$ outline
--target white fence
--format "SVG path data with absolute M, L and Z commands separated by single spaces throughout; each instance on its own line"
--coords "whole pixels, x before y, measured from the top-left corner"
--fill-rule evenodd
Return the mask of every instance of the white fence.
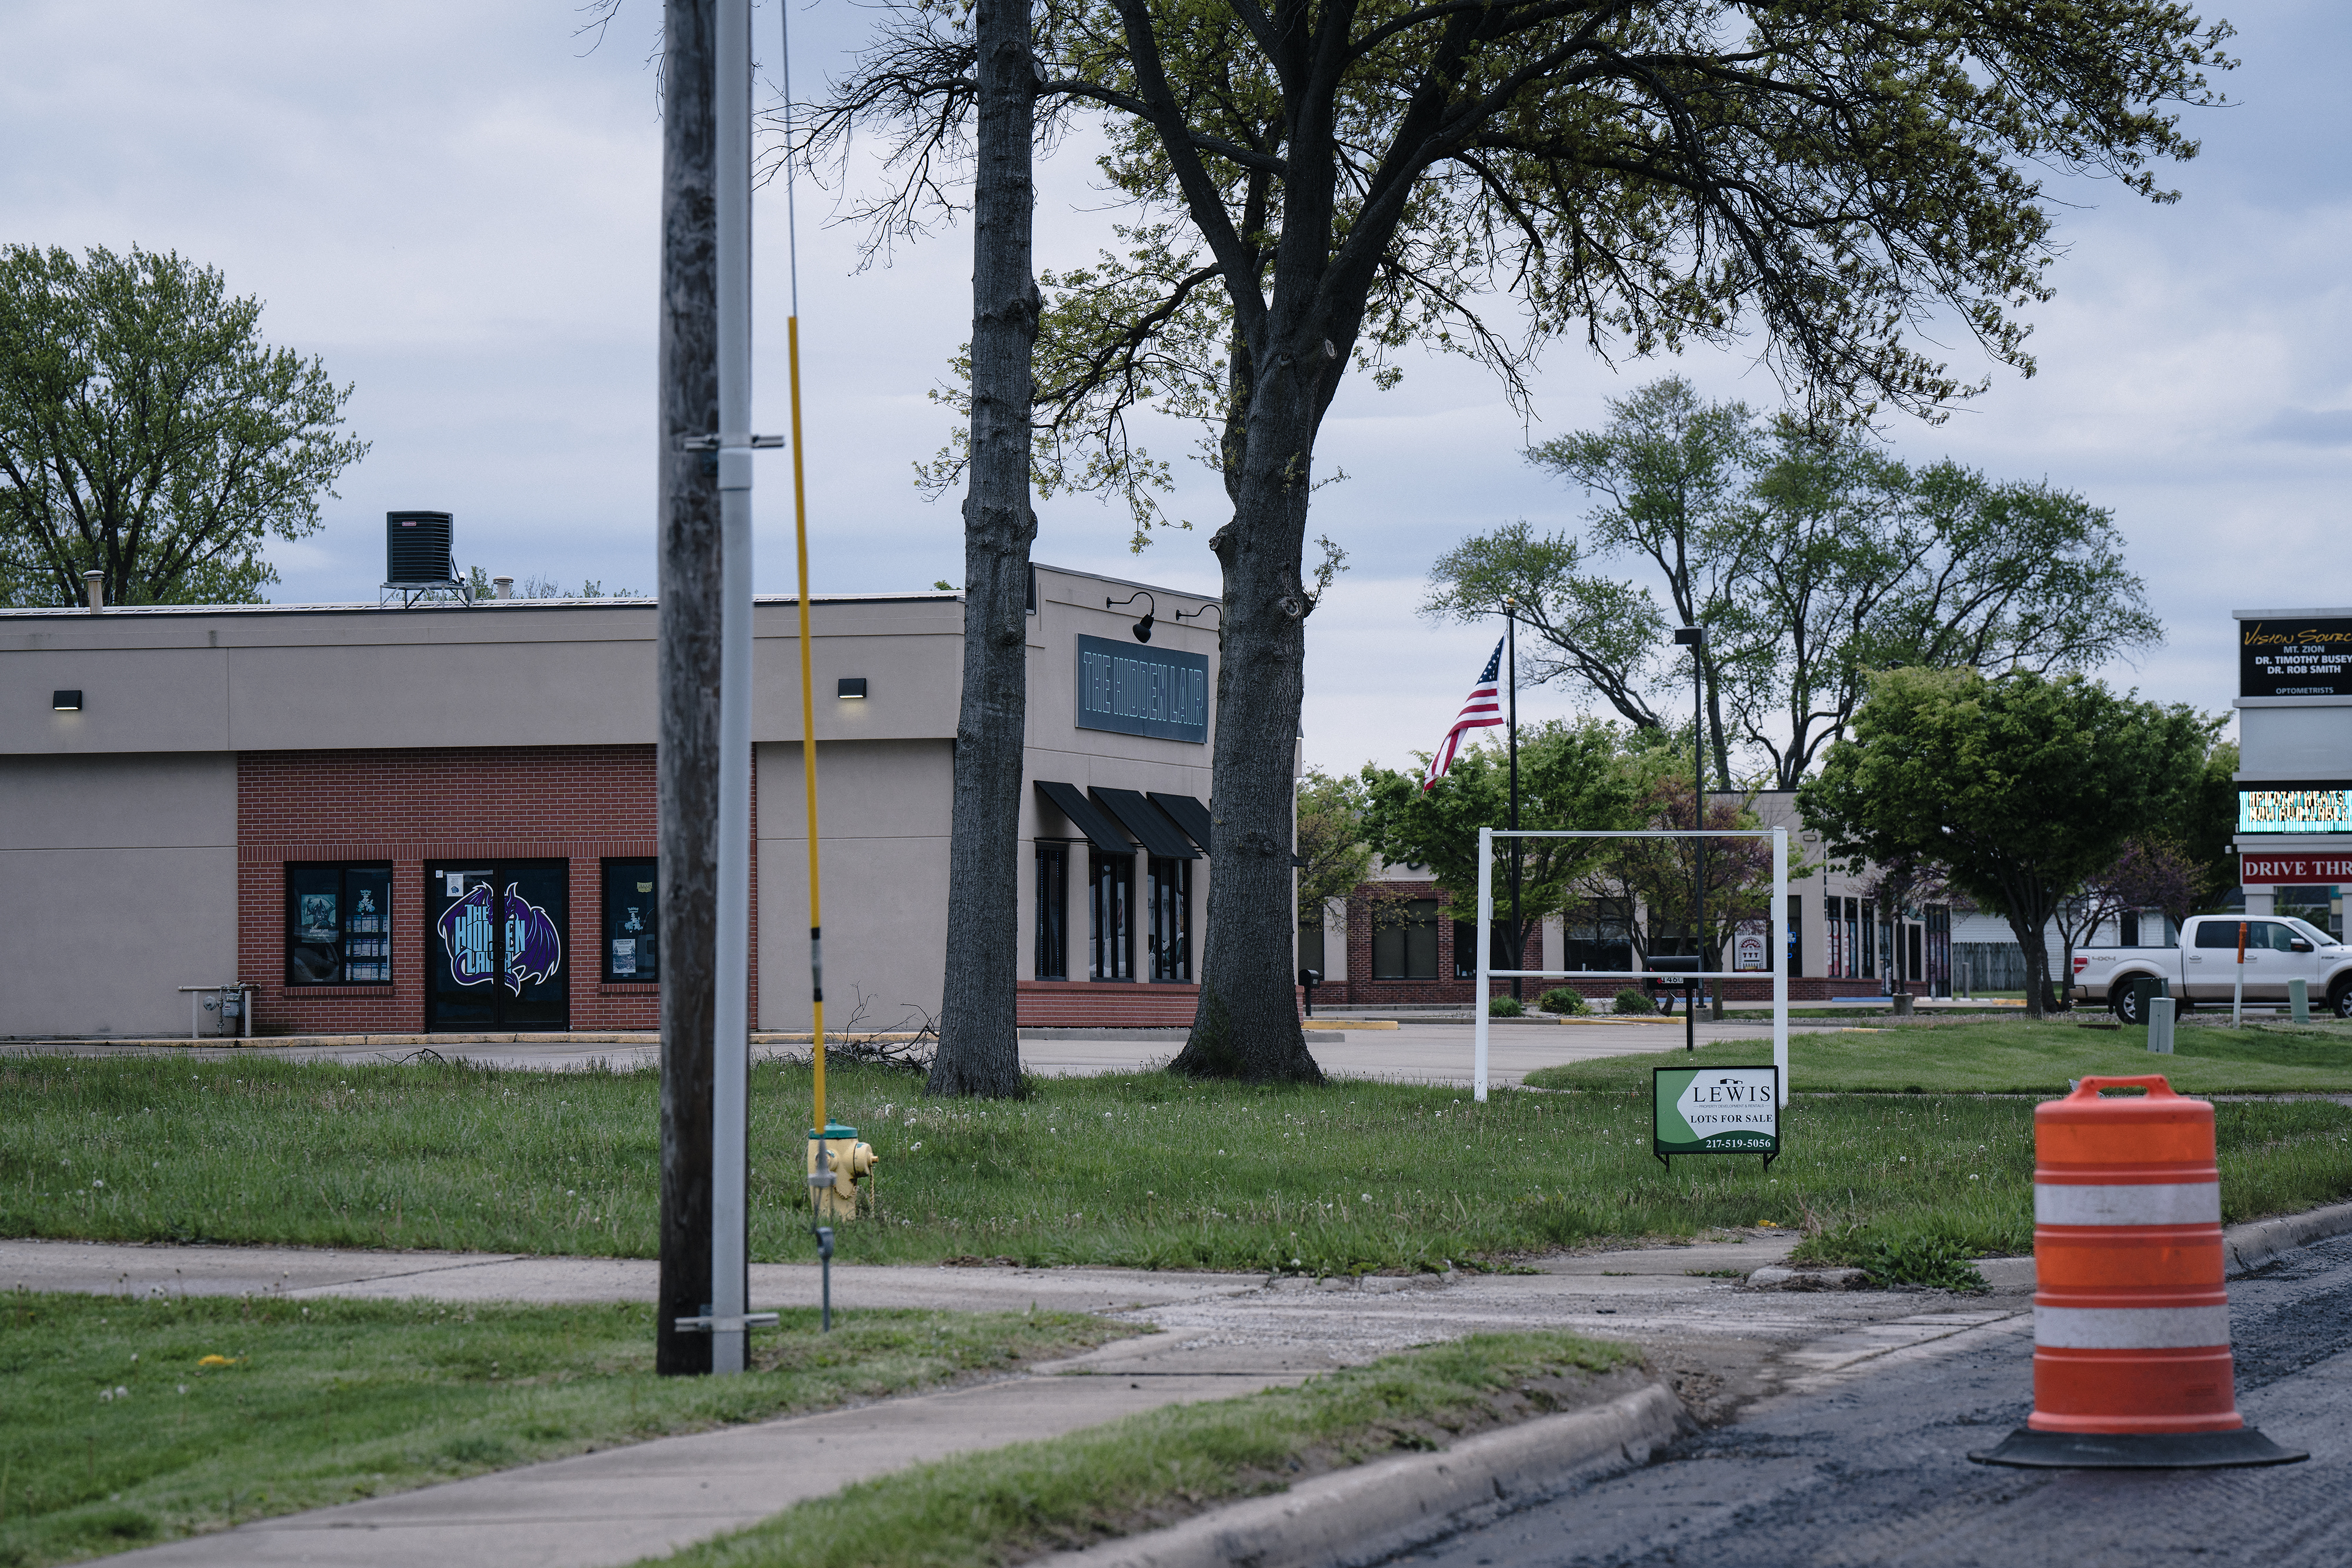
M 1749 838 L 1770 839 L 1772 847 L 1772 888 L 1767 937 L 1772 958 L 1772 1051 L 1779 1082 L 1779 1103 L 1784 1108 L 1789 1097 L 1787 829 L 1777 827 L 1767 830 L 1533 831 L 1479 829 L 1477 967 L 1474 1005 L 1474 1095 L 1479 1103 L 1488 1098 L 1489 1023 L 1489 981 L 1493 978 L 1652 978 L 1658 971 L 1497 970 L 1491 968 L 1492 950 L 1494 840 L 1499 839 L 1712 839 Z M 1746 972 L 1676 972 L 1676 978 L 1725 980 L 1754 977 Z

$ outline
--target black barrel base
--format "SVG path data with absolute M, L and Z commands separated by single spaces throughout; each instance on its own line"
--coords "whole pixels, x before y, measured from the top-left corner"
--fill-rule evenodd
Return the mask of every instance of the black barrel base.
M 2073 1468 L 2144 1469 L 2262 1466 L 2297 1462 L 2308 1458 L 2307 1451 L 2282 1448 L 2250 1427 L 2230 1431 L 2177 1434 L 2084 1434 L 2048 1432 L 2021 1427 L 1994 1448 L 1967 1454 L 1971 1462 L 2027 1468 Z

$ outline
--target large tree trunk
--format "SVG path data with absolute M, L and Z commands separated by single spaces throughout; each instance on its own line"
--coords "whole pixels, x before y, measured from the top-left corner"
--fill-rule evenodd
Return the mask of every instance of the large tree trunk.
M 712 0 L 666 0 L 664 28 L 664 161 L 658 367 L 658 847 L 661 961 L 660 1213 L 656 1371 L 666 1375 L 709 1373 L 712 1337 L 677 1333 L 675 1319 L 705 1313 L 710 1302 L 719 642 L 722 605 L 720 506 L 715 453 L 684 451 L 683 440 L 719 431 L 716 248 L 715 17 Z
M 1035 520 L 1030 500 L 1032 355 L 1041 303 L 1032 273 L 1034 82 L 1029 0 L 980 0 L 977 20 L 979 77 L 970 487 L 965 505 L 965 601 L 962 684 L 954 765 L 945 984 L 939 1050 L 926 1088 L 931 1094 L 1016 1096 L 1022 1092 L 1015 1002 L 1022 935 L 1017 912 L 1025 716 L 1026 605 Z
M 2026 977 L 2026 1011 L 2029 1019 L 2039 1019 L 2046 1018 L 2049 991 L 2049 965 L 2044 936 L 2049 917 L 2043 911 L 2039 919 L 2011 914 L 2007 920 L 2020 944 L 2025 960 Z
M 1169 1070 L 1198 1077 L 1320 1082 L 1323 1074 L 1304 1043 L 1291 962 L 1296 936 L 1293 866 L 1295 752 L 1301 709 L 1305 619 L 1311 607 L 1300 573 L 1314 437 L 1323 401 L 1315 383 L 1326 371 L 1320 340 L 1304 364 L 1286 351 L 1255 365 L 1234 517 L 1211 541 L 1223 565 L 1223 605 L 1213 753 L 1213 862 L 1198 1008 L 1188 1042 Z

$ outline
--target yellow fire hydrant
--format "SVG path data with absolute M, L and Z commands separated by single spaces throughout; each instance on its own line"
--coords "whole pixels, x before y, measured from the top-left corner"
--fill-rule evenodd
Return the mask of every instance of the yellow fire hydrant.
M 842 1223 L 856 1218 L 861 1196 L 870 1200 L 870 1189 L 862 1185 L 875 1169 L 878 1158 L 869 1145 L 858 1139 L 856 1128 L 829 1123 L 821 1134 L 812 1129 L 809 1135 L 807 1168 L 818 1224 Z M 829 1175 L 831 1181 L 818 1179 Z

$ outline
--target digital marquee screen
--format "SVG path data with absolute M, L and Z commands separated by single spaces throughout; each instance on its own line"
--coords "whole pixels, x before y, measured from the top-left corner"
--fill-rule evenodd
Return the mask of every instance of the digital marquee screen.
M 2239 785 L 2237 831 L 2242 834 L 2318 833 L 2352 833 L 2352 781 L 2266 781 Z

